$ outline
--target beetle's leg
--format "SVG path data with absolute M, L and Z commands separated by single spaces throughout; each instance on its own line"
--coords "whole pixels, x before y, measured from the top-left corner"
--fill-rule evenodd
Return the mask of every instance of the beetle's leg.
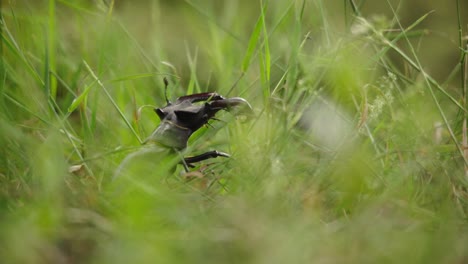
M 201 161 L 212 158 L 221 157 L 230 157 L 230 155 L 226 153 L 213 150 L 215 151 L 210 151 L 196 156 L 190 157 L 186 157 L 183 162 L 188 166 L 191 166 L 192 163 L 200 162 Z

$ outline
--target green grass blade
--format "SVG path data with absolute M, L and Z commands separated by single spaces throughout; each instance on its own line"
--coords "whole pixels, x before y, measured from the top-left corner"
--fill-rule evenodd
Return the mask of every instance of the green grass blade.
M 111 102 L 127 126 L 132 132 L 133 134 L 140 144 L 144 143 L 143 142 L 131 124 L 129 120 L 128 120 L 120 109 L 115 101 L 107 90 L 103 84 L 99 79 L 91 68 L 87 63 L 88 62 L 84 61 L 83 62 L 90 73 L 95 80 L 98 84 L 103 90 L 108 98 Z
M 54 75 L 50 74 L 50 72 L 57 72 L 56 69 L 56 34 L 57 30 L 56 27 L 55 0 L 49 0 L 49 4 L 48 27 L 48 31 L 47 38 L 48 36 L 47 45 L 47 55 L 48 59 L 47 60 L 48 64 L 46 68 L 47 79 L 48 83 L 46 83 L 49 94 L 49 97 L 53 100 L 55 100 L 57 95 L 57 80 Z
M 427 74 L 421 66 L 407 55 L 405 52 L 396 45 L 397 40 L 402 39 L 400 38 L 406 37 L 406 31 L 410 30 L 423 21 L 432 11 L 427 13 L 421 17 L 415 22 L 406 29 L 402 29 L 400 35 L 391 41 L 384 37 L 381 33 L 376 30 L 371 25 L 371 28 L 380 38 L 382 40 L 386 43 L 387 47 L 384 48 L 378 53 L 374 56 L 375 58 L 383 56 L 389 49 L 395 50 L 411 67 L 420 72 L 427 78 L 429 82 L 433 85 L 445 96 L 451 100 L 460 110 L 468 113 L 468 110 L 463 107 L 459 102 L 442 87 L 440 85 L 437 81 Z
M 251 59 L 255 51 L 258 42 L 261 36 L 262 29 L 264 20 L 263 21 L 262 16 L 260 16 L 257 21 L 253 31 L 250 37 L 246 53 L 244 57 L 241 69 L 242 72 L 246 72 L 250 65 Z
M 16 57 L 20 59 L 21 62 L 25 65 L 26 69 L 36 80 L 39 84 L 43 85 L 46 83 L 41 78 L 37 71 L 34 68 L 29 62 L 26 58 L 25 56 L 16 42 L 13 36 L 6 25 L 4 21 L 2 21 L 2 32 L 1 38 L 2 36 L 2 41 Z
M 22 109 L 26 112 L 30 114 L 38 119 L 44 123 L 48 125 L 52 126 L 52 123 L 46 118 L 41 116 L 35 112 L 30 110 L 28 107 L 14 98 L 6 93 L 4 93 L 3 96 L 8 100 Z
M 265 14 L 266 4 L 261 10 L 262 27 L 263 31 L 264 47 L 264 62 L 265 66 L 266 82 L 270 83 L 269 82 L 270 80 L 271 68 L 271 57 L 269 45 L 269 37 L 266 26 L 265 19 Z M 269 95 L 269 87 L 267 87 L 268 91 L 264 91 L 264 95 L 267 92 L 268 97 Z
M 424 71 L 421 63 L 418 58 L 415 49 L 409 40 L 405 35 L 405 39 L 416 61 L 413 61 L 402 51 L 394 45 L 394 50 L 408 62 L 416 69 L 421 72 L 426 84 L 426 86 L 430 93 L 433 100 L 448 131 L 453 142 L 456 146 L 465 164 L 468 165 L 468 159 L 464 156 L 464 151 L 457 138 L 452 128 L 445 112 L 434 92 L 432 85 L 437 82 Z M 395 18 L 400 28 L 404 31 L 402 26 L 395 12 L 390 3 L 388 3 L 393 13 L 394 11 Z M 467 110 L 456 101 L 454 102 L 466 111 Z M 441 86 L 439 90 L 445 91 L 445 90 Z M 422 17 L 425 18 L 428 14 Z M 421 19 L 417 20 L 421 22 Z
M 192 59 L 192 57 L 188 46 L 186 44 L 186 50 L 187 58 L 189 63 L 190 71 L 190 79 L 189 84 L 188 84 L 186 93 L 188 94 L 192 94 L 196 92 L 201 92 L 198 84 L 197 75 L 197 70 L 198 52 L 198 48 L 197 48 L 193 57 Z
M 189 0 L 184 0 L 185 4 L 186 3 L 195 10 L 201 15 L 206 18 L 209 22 L 214 24 L 218 28 L 228 35 L 234 40 L 238 42 L 241 42 L 241 38 L 233 33 L 231 29 L 228 28 L 221 25 L 214 17 L 207 13 L 205 8 L 198 5 Z
M 83 92 L 79 96 L 74 99 L 68 108 L 68 112 L 70 113 L 72 112 L 84 101 L 88 94 L 90 90 L 94 85 L 96 82 L 96 80 L 94 80 L 91 84 L 86 86 Z
M 159 75 L 164 76 L 168 76 L 177 77 L 176 75 L 168 73 L 160 73 L 154 72 L 152 73 L 144 73 L 128 75 L 117 78 L 112 79 L 107 81 L 104 81 L 104 83 L 108 82 L 113 83 L 125 81 L 135 80 L 145 78 L 147 78 Z

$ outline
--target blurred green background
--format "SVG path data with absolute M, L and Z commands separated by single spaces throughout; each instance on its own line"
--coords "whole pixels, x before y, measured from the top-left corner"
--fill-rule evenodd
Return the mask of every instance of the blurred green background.
M 468 1 L 329 1 L 313 0 L 257 1 L 162 1 L 1 1 L 1 6 L 0 147 L 0 258 L 2 263 L 401 263 L 464 263 L 468 261 L 468 212 L 467 93 L 466 53 Z M 215 91 L 228 97 L 241 96 L 253 105 L 255 116 L 246 120 L 226 111 L 218 114 L 216 119 L 193 135 L 183 155 L 188 156 L 215 149 L 232 154 L 232 158 L 210 160 L 193 169 L 195 177 L 188 177 L 177 164 L 180 158 L 161 148 L 147 154 L 141 144 L 160 122 L 151 108 L 165 105 L 163 77 L 169 79 L 169 100 L 191 93 Z M 123 175 L 112 180 L 122 166 Z

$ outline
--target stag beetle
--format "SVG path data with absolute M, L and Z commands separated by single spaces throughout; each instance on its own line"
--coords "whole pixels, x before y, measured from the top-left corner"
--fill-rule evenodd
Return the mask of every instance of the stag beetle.
M 164 80 L 165 85 L 166 101 L 167 105 L 161 108 L 153 109 L 161 120 L 160 124 L 145 142 L 155 142 L 165 147 L 179 151 L 185 149 L 190 136 L 201 127 L 207 124 L 209 120 L 214 119 L 215 114 L 221 110 L 228 110 L 232 107 L 240 106 L 244 106 L 251 112 L 252 108 L 246 100 L 240 97 L 226 98 L 216 93 L 212 92 L 193 94 L 180 97 L 173 103 L 167 99 L 167 80 Z M 184 158 L 182 162 L 186 171 L 188 171 L 188 166 L 193 167 L 192 163 L 199 162 L 210 158 L 223 157 L 229 157 L 230 155 L 226 153 L 213 150 L 196 156 Z

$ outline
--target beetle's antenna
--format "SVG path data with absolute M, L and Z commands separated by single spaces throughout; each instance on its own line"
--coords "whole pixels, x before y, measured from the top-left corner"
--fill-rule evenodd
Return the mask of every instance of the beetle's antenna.
M 170 103 L 167 96 L 167 90 L 169 83 L 166 77 L 165 78 L 164 76 L 163 81 L 165 85 L 165 91 L 164 91 L 166 103 L 168 104 Z

